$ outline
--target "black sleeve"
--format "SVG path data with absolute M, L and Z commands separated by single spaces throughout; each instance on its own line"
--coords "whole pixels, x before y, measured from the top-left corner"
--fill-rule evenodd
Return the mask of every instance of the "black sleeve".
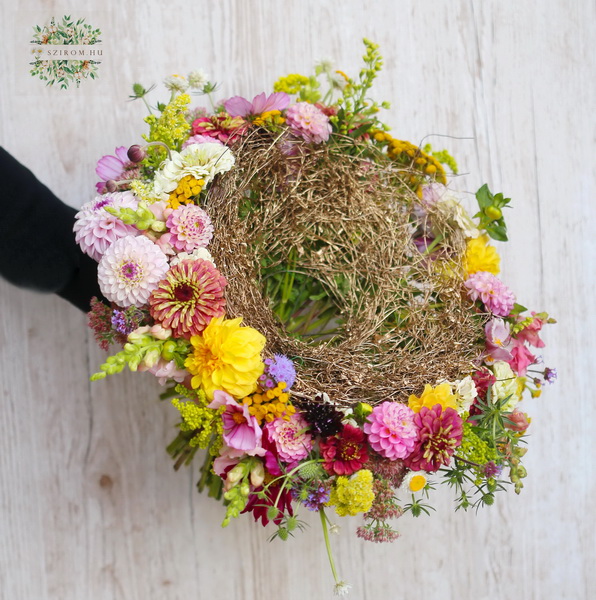
M 97 263 L 81 251 L 75 240 L 73 231 L 74 217 L 77 211 L 62 202 L 26 168 L 0 147 L 0 180 L 2 184 L 0 195 L 0 276 L 17 286 L 48 293 L 55 293 L 72 303 L 84 312 L 88 311 L 91 297 L 96 296 L 108 303 L 101 294 L 97 281 Z

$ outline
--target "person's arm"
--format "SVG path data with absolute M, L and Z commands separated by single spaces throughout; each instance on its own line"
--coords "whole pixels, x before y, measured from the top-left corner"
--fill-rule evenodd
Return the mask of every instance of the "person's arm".
M 108 303 L 101 294 L 97 281 L 97 263 L 81 251 L 75 240 L 73 231 L 74 217 L 77 211 L 62 202 L 25 167 L 0 146 L 0 179 L 2 186 L 0 193 L 0 276 L 17 286 L 48 293 L 55 293 L 87 313 L 90 300 L 94 295 Z

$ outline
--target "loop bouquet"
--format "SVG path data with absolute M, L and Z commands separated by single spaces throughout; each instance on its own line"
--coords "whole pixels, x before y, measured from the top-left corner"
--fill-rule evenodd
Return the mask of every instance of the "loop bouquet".
M 98 162 L 97 197 L 78 212 L 75 233 L 82 250 L 97 260 L 100 287 L 109 304 L 94 299 L 89 323 L 103 349 L 116 342 L 123 348 L 106 360 L 92 380 L 129 368 L 154 374 L 180 416 L 177 435 L 168 448 L 177 469 L 205 449 L 197 487 L 225 500 L 224 524 L 247 512 L 284 541 L 300 527 L 298 508 L 319 511 L 338 594 L 348 591 L 333 565 L 328 538 L 329 514 L 364 516 L 357 535 L 373 542 L 387 542 L 399 537 L 391 522 L 408 511 L 415 516 L 428 511 L 431 492 L 441 480 L 454 489 L 458 508 L 494 503 L 494 494 L 511 482 L 518 493 L 526 472 L 521 462 L 529 418 L 518 406 L 524 394 L 538 395 L 542 385 L 555 379 L 556 370 L 540 366 L 541 328 L 553 319 L 517 304 L 513 292 L 498 278 L 500 258 L 490 240 L 507 241 L 504 215 L 509 199 L 482 186 L 476 194 L 479 210 L 471 217 L 458 194 L 449 189 L 447 172 L 457 173 L 456 161 L 447 153 L 393 137 L 377 115 L 389 105 L 371 100 L 368 92 L 383 63 L 376 45 L 365 39 L 364 66 L 356 79 L 321 62 L 310 77 L 292 74 L 277 80 L 273 92 L 248 99 L 234 95 L 209 109 L 190 107 L 193 92 L 210 100 L 217 87 L 200 71 L 165 79 L 171 99 L 152 110 L 146 99 L 148 91 L 136 83 L 133 98 L 144 100 L 149 110 L 145 143 L 120 148 Z

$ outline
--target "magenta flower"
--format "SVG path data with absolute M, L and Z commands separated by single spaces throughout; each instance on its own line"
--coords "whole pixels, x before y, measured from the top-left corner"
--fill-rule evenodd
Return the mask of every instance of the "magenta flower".
M 513 345 L 513 341 L 511 337 L 510 328 L 509 324 L 498 318 L 493 318 L 485 325 L 486 345 L 487 358 L 491 361 L 508 361 L 512 359 L 511 349 Z
M 414 422 L 420 432 L 412 453 L 404 461 L 405 465 L 413 471 L 435 472 L 442 466 L 448 465 L 455 450 L 461 444 L 463 431 L 462 420 L 455 410 L 451 408 L 442 408 L 440 404 L 436 404 L 432 409 L 423 406 L 414 416 Z
M 223 104 L 228 114 L 233 117 L 246 117 L 250 115 L 259 115 L 263 113 L 275 110 L 283 111 L 289 104 L 290 98 L 287 93 L 281 92 L 272 93 L 269 97 L 263 92 L 253 98 L 252 103 L 240 96 L 235 96 L 227 100 Z
M 101 194 L 106 191 L 105 182 L 112 180 L 119 180 L 124 178 L 127 170 L 136 169 L 136 165 L 129 160 L 126 147 L 122 146 L 115 149 L 116 156 L 110 155 L 106 155 L 99 159 L 96 168 L 96 174 L 103 181 L 96 183 L 97 192 Z
M 485 307 L 495 315 L 505 317 L 509 315 L 515 303 L 515 297 L 511 290 L 494 275 L 485 271 L 479 271 L 469 276 L 470 277 L 463 283 L 468 290 L 468 294 L 473 301 L 480 299 L 484 303 Z
M 522 341 L 516 340 L 514 346 L 511 351 L 512 357 L 508 362 L 512 370 L 518 374 L 521 377 L 525 376 L 528 367 L 536 362 L 536 358 L 525 345 Z
M 370 446 L 382 456 L 391 460 L 404 459 L 413 451 L 419 432 L 414 424 L 414 413 L 407 405 L 397 402 L 386 401 L 374 407 L 363 427 L 364 431 L 367 435 Z
M 222 415 L 223 425 L 223 438 L 226 444 L 231 448 L 236 450 L 240 450 L 249 455 L 253 456 L 262 454 L 261 440 L 262 440 L 262 431 L 255 417 L 248 412 L 248 405 L 239 404 L 232 396 L 221 390 L 214 391 L 214 398 L 207 408 L 217 409 L 223 406 L 227 407 Z
M 278 418 L 266 425 L 269 437 L 275 444 L 279 458 L 284 462 L 291 463 L 304 459 L 309 453 L 313 446 L 313 442 L 312 435 L 306 431 L 308 424 L 300 414 L 296 413 L 291 416 L 289 420 Z
M 317 144 L 327 141 L 332 130 L 328 117 L 318 107 L 306 102 L 299 102 L 288 108 L 286 114 L 286 122 L 292 133 L 308 142 Z

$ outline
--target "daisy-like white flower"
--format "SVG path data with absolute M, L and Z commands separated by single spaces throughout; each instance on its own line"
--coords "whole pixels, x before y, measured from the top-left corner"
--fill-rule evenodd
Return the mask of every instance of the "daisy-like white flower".
M 74 227 L 75 239 L 85 253 L 98 262 L 110 245 L 118 239 L 128 236 L 134 236 L 140 233 L 133 225 L 126 225 L 119 219 L 106 211 L 105 207 L 137 209 L 138 201 L 131 191 L 104 194 L 85 204 L 75 216 L 76 221 Z
M 166 160 L 155 176 L 154 185 L 155 193 L 164 200 L 168 200 L 169 194 L 176 189 L 180 180 L 187 176 L 203 181 L 203 185 L 208 184 L 217 174 L 229 171 L 235 165 L 235 157 L 228 147 L 215 143 L 204 143 L 189 145 L 179 153 L 171 152 L 171 159 Z
M 157 245 L 144 236 L 128 236 L 119 239 L 112 244 L 103 255 L 98 267 L 98 279 L 101 291 L 107 299 L 122 307 L 134 306 L 141 307 L 146 304 L 151 293 L 167 273 L 169 268 L 166 256 Z
M 170 266 L 174 266 L 178 264 L 184 260 L 189 260 L 193 261 L 195 260 L 202 259 L 211 262 L 215 267 L 217 266 L 212 256 L 209 251 L 205 248 L 197 248 L 191 253 L 181 252 L 174 256 L 170 260 Z
M 189 73 L 187 78 L 190 89 L 202 90 L 209 81 L 209 75 L 205 73 L 204 69 L 198 69 Z
M 206 212 L 199 207 L 193 204 L 181 207 L 173 211 L 169 216 L 166 223 L 170 234 L 170 243 L 179 251 L 190 252 L 197 248 L 207 246 L 213 236 L 214 229 L 211 220 Z
M 164 84 L 167 89 L 172 92 L 176 92 L 183 93 L 189 88 L 189 83 L 184 76 L 175 74 L 170 76 L 169 76 L 164 79 Z

